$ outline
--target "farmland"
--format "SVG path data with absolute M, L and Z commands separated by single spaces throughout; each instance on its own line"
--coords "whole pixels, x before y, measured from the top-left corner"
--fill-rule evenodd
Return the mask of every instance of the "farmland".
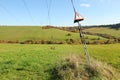
M 81 56 L 85 57 L 83 58 L 86 62 L 83 64 L 87 64 L 87 62 L 82 44 L 79 44 L 80 39 L 79 38 L 79 33 L 72 32 L 65 30 L 64 30 L 57 28 L 44 28 L 36 26 L 26 27 L 28 26 L 22 26 L 18 27 L 12 26 L 1 26 L 0 29 L 0 76 L 1 80 L 48 80 L 53 80 L 53 78 L 51 79 L 51 72 L 50 70 L 54 68 L 58 62 L 62 61 L 63 60 L 67 57 L 74 56 Z M 109 68 L 109 71 L 107 68 L 106 70 L 111 73 L 111 75 L 107 75 L 108 77 L 112 75 L 112 70 L 117 74 L 119 75 L 120 73 L 120 43 L 118 42 L 117 42 L 113 44 L 105 44 L 104 42 L 111 40 L 114 40 L 114 38 L 105 38 L 104 36 L 96 35 L 96 33 L 99 34 L 106 34 L 114 37 L 119 40 L 119 29 L 114 29 L 106 28 L 100 27 L 102 28 L 95 27 L 97 28 L 93 27 L 92 28 L 88 28 L 84 29 L 84 32 L 89 32 L 93 34 L 85 34 L 85 39 L 87 43 L 93 43 L 88 45 L 87 45 L 90 55 L 91 59 L 95 61 L 100 61 L 100 64 L 96 64 L 99 65 L 104 66 L 105 63 L 113 68 L 110 68 L 108 66 L 105 66 Z M 29 45 L 29 43 L 24 43 L 27 41 L 31 41 Z M 97 40 L 101 44 L 96 44 Z M 118 80 L 119 80 L 119 76 L 117 76 Z M 101 78 L 106 80 L 108 79 L 103 78 Z M 62 42 L 59 44 L 57 43 Z
M 99 27 L 101 28 L 97 27 L 98 28 L 92 27 L 94 28 L 90 28 L 83 30 L 86 32 L 97 33 L 104 34 L 108 34 L 117 38 L 120 38 L 120 29 L 113 29 L 108 27 L 104 28 L 106 27 Z
M 84 51 L 82 45 L 43 45 L 33 44 L 34 45 L 28 44 L 0 44 L 0 76 L 2 80 L 24 80 L 30 80 L 32 79 L 37 80 L 41 79 L 42 80 L 49 80 L 50 76 L 51 76 L 47 70 L 51 68 L 58 62 L 64 58 L 71 55 L 84 55 Z M 118 70 L 116 71 L 120 71 L 120 51 L 120 44 L 110 44 L 108 45 L 88 45 L 88 47 L 91 57 L 92 58 L 96 59 L 100 61 L 105 62 L 109 64 L 115 68 Z M 53 46 L 56 48 L 53 51 L 51 48 Z
M 120 7 L 120 0 L 112 1 L 114 0 L 55 0 L 16 0 L 1 0 L 0 3 L 0 80 L 120 80 L 120 14 L 120 10 L 118 10 Z
M 44 40 L 45 41 L 60 42 L 64 43 L 68 43 L 70 39 L 75 42 L 78 43 L 79 43 L 79 34 L 77 33 L 70 32 L 57 29 L 53 28 L 45 29 L 40 28 L 42 27 L 10 27 L 4 26 L 6 27 L 0 27 L 0 38 L 1 42 L 7 41 L 20 42 L 24 42 L 29 40 L 38 41 Z M 98 41 L 104 42 L 108 40 L 107 39 L 99 36 L 91 35 L 85 35 L 85 38 L 87 42 L 91 42 Z

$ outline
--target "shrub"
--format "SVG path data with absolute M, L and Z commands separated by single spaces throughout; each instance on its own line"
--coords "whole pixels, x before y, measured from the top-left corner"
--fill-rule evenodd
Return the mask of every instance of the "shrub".
M 68 33 L 67 36 L 71 36 L 71 33 Z
M 45 44 L 47 42 L 45 40 L 41 40 L 41 44 Z
M 102 38 L 98 37 L 97 40 L 100 40 Z
M 69 44 L 71 44 L 75 43 L 74 39 L 66 39 L 66 42 Z
M 54 44 L 54 42 L 52 41 L 46 41 L 47 44 Z
M 105 44 L 112 44 L 116 42 L 112 39 L 110 39 L 106 41 Z

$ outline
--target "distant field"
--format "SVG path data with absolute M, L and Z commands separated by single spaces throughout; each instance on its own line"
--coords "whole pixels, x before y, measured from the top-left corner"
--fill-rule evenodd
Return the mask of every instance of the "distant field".
M 38 45 L 32 44 L 34 45 L 28 44 L 0 44 L 0 79 L 3 80 L 39 80 L 39 79 L 44 80 L 48 80 L 50 76 L 50 74 L 46 71 L 51 68 L 55 65 L 56 61 L 57 62 L 63 58 L 71 55 L 76 54 L 84 55 L 84 53 L 83 46 L 81 45 Z M 94 58 L 98 60 L 106 62 L 114 67 L 119 71 L 120 71 L 120 44 L 110 44 L 108 45 L 88 45 L 88 49 L 92 58 Z M 54 51 L 53 49 L 52 51 L 51 47 L 55 47 Z
M 77 33 L 70 32 L 57 29 L 53 28 L 47 29 L 43 29 L 40 27 L 0 27 L 0 40 L 4 40 L 17 41 L 17 40 L 19 41 L 34 40 L 44 40 L 59 41 L 63 41 L 63 42 L 67 40 L 68 39 L 72 39 L 79 42 L 80 38 L 79 40 L 79 34 Z M 85 35 L 86 40 L 91 42 L 92 41 L 98 40 L 99 39 L 101 41 L 105 41 L 108 39 L 99 36 L 89 35 Z M 66 36 L 69 34 L 70 34 L 70 36 Z
M 97 28 L 93 27 L 95 28 L 90 28 L 83 30 L 86 32 L 97 33 L 104 34 L 108 34 L 114 36 L 118 38 L 120 38 L 120 29 L 116 30 L 117 29 L 113 29 L 106 27 L 108 28 L 103 27 L 105 28 L 101 27 L 95 27 Z

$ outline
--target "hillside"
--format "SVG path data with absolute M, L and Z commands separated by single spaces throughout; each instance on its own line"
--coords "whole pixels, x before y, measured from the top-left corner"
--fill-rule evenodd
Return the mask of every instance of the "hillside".
M 120 29 L 118 29 L 118 30 L 107 27 L 92 27 L 94 28 L 89 28 L 84 30 L 84 32 L 97 33 L 102 34 L 106 34 L 116 37 L 116 38 L 120 38 Z
M 99 34 L 105 34 L 116 38 L 120 38 L 120 23 L 118 24 L 105 25 L 101 25 L 89 26 L 81 26 L 83 27 L 83 31 L 86 32 L 94 33 Z M 60 29 L 73 32 L 78 32 L 78 28 L 76 27 L 63 27 Z M 93 35 L 94 35 L 94 34 L 93 33 Z
M 105 25 L 101 25 L 89 26 L 81 26 L 84 28 L 82 28 L 84 33 L 88 35 L 92 35 L 106 38 L 108 39 L 108 43 L 120 43 L 120 23 L 118 24 Z M 60 29 L 72 32 L 77 33 L 79 32 L 78 29 L 77 25 L 76 27 L 64 27 L 60 28 Z
M 1 42 L 5 42 L 8 41 L 9 43 L 12 42 L 10 43 L 14 42 L 12 43 L 17 42 L 15 43 L 20 42 L 27 42 L 32 41 L 30 42 L 36 43 L 41 41 L 45 42 L 43 41 L 53 41 L 49 43 L 55 42 L 68 43 L 79 43 L 80 39 L 79 38 L 79 33 L 75 33 L 61 30 L 54 28 L 50 28 L 46 29 L 41 27 L 22 27 L 24 26 L 20 27 L 8 27 L 6 26 L 2 27 L 1 25 L 0 30 L 0 38 Z M 86 41 L 90 43 L 90 42 L 93 43 L 95 41 L 100 41 L 98 42 L 107 41 L 107 39 L 105 38 L 93 35 L 85 35 Z

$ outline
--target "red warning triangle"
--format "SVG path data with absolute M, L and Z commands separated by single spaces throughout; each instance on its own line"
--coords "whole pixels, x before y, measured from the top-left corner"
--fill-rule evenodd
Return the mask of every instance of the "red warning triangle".
M 84 16 L 83 18 L 79 13 L 75 12 L 74 23 L 84 20 Z

